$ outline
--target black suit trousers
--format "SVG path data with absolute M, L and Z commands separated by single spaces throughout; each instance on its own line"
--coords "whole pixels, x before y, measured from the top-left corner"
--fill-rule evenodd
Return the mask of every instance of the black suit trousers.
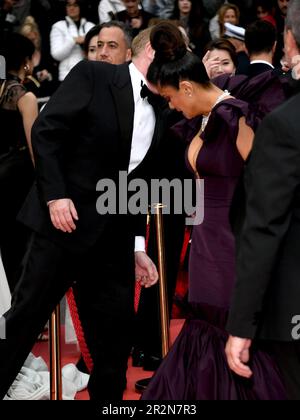
M 86 339 L 95 365 L 88 386 L 91 399 L 98 400 L 121 399 L 126 385 L 126 376 L 127 362 L 131 346 L 131 328 L 133 323 L 134 269 L 133 251 L 134 237 L 126 234 L 120 234 L 120 226 L 114 223 L 93 247 L 80 256 L 63 249 L 39 234 L 34 234 L 27 256 L 23 273 L 13 296 L 11 309 L 4 315 L 6 319 L 6 340 L 0 340 L 0 399 L 2 399 L 21 368 L 36 339 L 55 308 L 70 286 L 74 285 L 79 299 L 79 311 L 84 326 L 88 325 Z

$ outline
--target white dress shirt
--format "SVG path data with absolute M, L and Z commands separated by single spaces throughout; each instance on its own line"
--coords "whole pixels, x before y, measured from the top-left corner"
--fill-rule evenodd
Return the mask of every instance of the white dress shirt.
M 140 95 L 141 87 L 141 82 L 147 84 L 145 78 L 135 66 L 132 62 L 129 66 L 129 70 L 133 89 L 134 103 L 134 119 L 130 160 L 128 169 L 128 173 L 132 172 L 142 161 L 146 155 L 150 147 L 155 127 L 155 116 L 153 108 L 148 102 L 147 98 L 142 99 Z M 135 251 L 145 251 L 145 238 L 138 235 L 135 239 Z
M 153 108 L 148 102 L 147 98 L 142 99 L 140 95 L 142 81 L 146 85 L 146 81 L 144 77 L 135 66 L 132 62 L 129 67 L 133 90 L 134 102 L 134 120 L 132 140 L 130 159 L 128 170 L 128 173 L 132 172 L 143 160 L 151 144 L 155 126 L 155 116 Z
M 265 64 L 269 66 L 271 68 L 269 69 L 274 69 L 274 66 L 272 64 L 267 61 L 263 60 L 254 60 L 249 63 L 251 64 Z

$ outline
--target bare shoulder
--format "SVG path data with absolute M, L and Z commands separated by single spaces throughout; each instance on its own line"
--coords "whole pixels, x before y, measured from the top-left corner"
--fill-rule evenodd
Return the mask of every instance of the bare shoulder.
M 18 102 L 19 104 L 23 102 L 26 102 L 28 104 L 33 103 L 37 103 L 37 99 L 35 95 L 31 92 L 26 92 L 19 100 Z

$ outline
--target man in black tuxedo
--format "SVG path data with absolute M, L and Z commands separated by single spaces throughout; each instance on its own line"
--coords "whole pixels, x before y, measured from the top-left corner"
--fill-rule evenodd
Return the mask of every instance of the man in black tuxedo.
M 254 143 L 252 154 L 245 173 L 246 205 L 246 216 L 242 229 L 237 254 L 237 280 L 227 327 L 230 334 L 226 349 L 229 366 L 239 375 L 248 378 L 252 375 L 251 367 L 247 365 L 250 347 L 254 338 L 265 340 L 273 352 L 283 376 L 289 399 L 300 400 L 300 257 L 299 245 L 300 223 L 299 217 L 300 207 L 300 127 L 299 118 L 300 94 L 297 95 L 268 115 L 259 127 Z M 300 53 L 300 0 L 291 0 L 287 17 L 285 35 L 285 52 L 292 66 Z
M 117 66 L 105 63 L 83 61 L 74 68 L 39 116 L 33 128 L 32 135 L 37 177 L 37 183 L 30 192 L 21 212 L 20 219 L 34 231 L 24 270 L 13 298 L 11 309 L 4 315 L 6 322 L 6 340 L 0 340 L 0 400 L 5 395 L 55 306 L 75 281 L 80 300 L 79 312 L 94 365 L 89 384 L 90 398 L 96 400 L 121 399 L 126 385 L 127 360 L 131 349 L 131 337 L 134 313 L 133 303 L 135 276 L 146 288 L 156 283 L 158 276 L 156 267 L 144 251 L 145 219 L 143 215 L 135 216 L 126 211 L 127 202 L 124 188 L 119 183 L 120 171 L 128 175 L 128 179 L 148 177 L 152 158 L 163 134 L 163 113 L 140 96 L 141 83 L 146 83 L 145 75 L 154 53 L 149 43 L 150 29 L 141 33 L 133 45 L 132 63 Z M 100 183 L 107 179 L 116 187 L 118 202 L 114 203 L 114 195 L 107 194 L 109 212 L 105 212 L 98 202 L 101 196 Z
M 245 74 L 250 77 L 254 77 L 266 71 L 274 70 L 273 59 L 276 47 L 276 30 L 272 24 L 266 21 L 258 20 L 248 26 L 245 32 L 245 44 L 250 60 L 250 64 L 243 74 Z

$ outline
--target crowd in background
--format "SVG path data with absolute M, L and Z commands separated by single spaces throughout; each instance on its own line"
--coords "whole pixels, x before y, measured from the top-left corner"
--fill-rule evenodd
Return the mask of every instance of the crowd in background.
M 210 41 L 223 37 L 226 31 L 225 21 L 242 28 L 257 19 L 263 19 L 271 23 L 277 30 L 277 46 L 274 63 L 278 66 L 282 57 L 284 19 L 286 12 L 288 0 L 233 0 L 229 2 L 220 0 L 209 1 L 203 0 L 143 0 L 79 0 L 0 0 L 0 44 L 4 45 L 6 38 L 10 32 L 19 32 L 31 40 L 35 46 L 33 75 L 35 83 L 30 89 L 39 97 L 49 96 L 56 88 L 58 83 L 62 81 L 74 65 L 84 57 L 84 39 L 86 34 L 94 25 L 112 20 L 116 20 L 124 22 L 134 36 L 147 27 L 156 23 L 161 19 L 172 19 L 185 31 L 191 50 L 202 58 L 205 54 Z M 234 45 L 238 53 L 244 49 L 244 45 Z

